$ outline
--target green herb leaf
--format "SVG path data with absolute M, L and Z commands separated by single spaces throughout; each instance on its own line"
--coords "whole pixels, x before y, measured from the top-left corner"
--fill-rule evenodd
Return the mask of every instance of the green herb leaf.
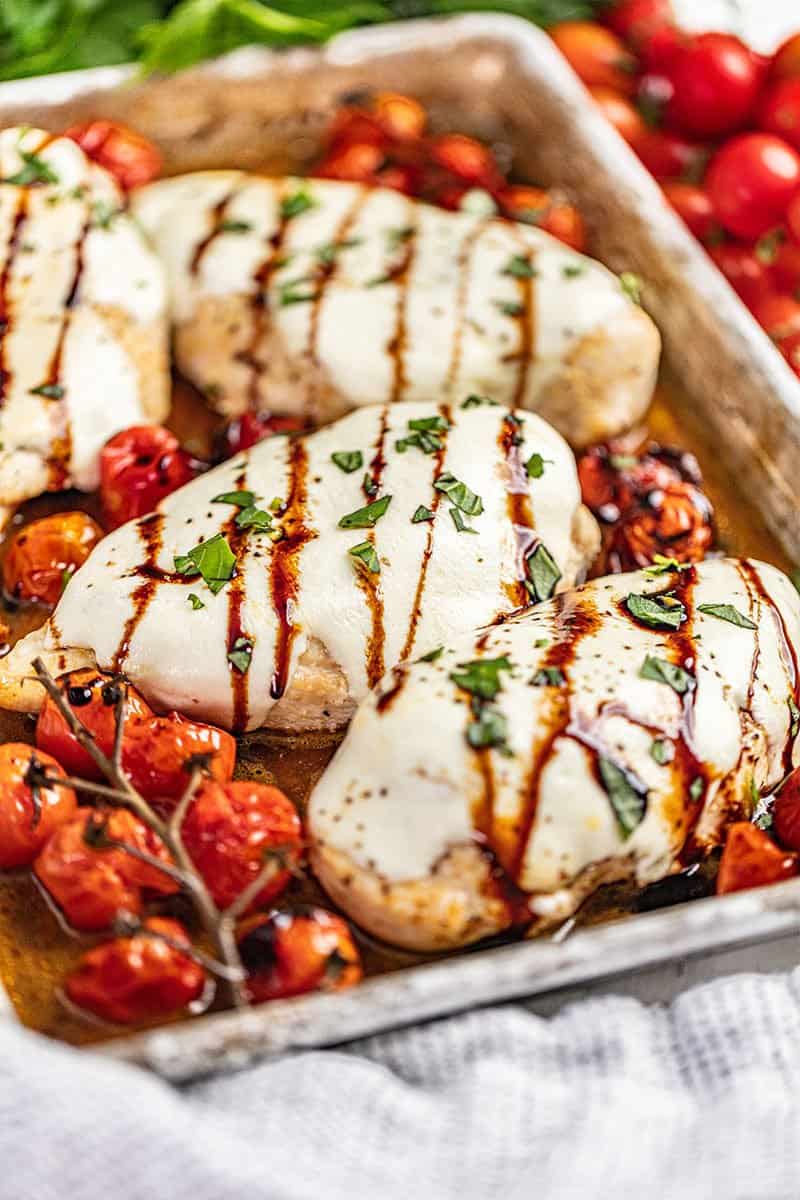
M 630 272 L 622 272 L 619 277 L 620 284 L 625 295 L 635 304 L 640 305 L 641 299 L 642 279 L 637 275 Z
M 421 662 L 430 663 L 435 661 L 444 653 L 444 646 L 438 646 L 420 657 L 416 662 Z
M 411 430 L 424 431 L 445 431 L 450 428 L 449 422 L 442 416 L 437 414 L 430 417 L 409 419 L 408 426 Z
M 680 572 L 692 569 L 692 563 L 680 563 L 677 559 L 666 557 L 660 554 L 653 555 L 653 563 L 643 569 L 643 573 L 651 577 L 658 577 L 666 573 L 675 572 Z M 634 459 L 632 464 L 635 465 L 638 460 Z
M 403 453 L 410 447 L 419 448 L 424 454 L 433 454 L 441 450 L 443 446 L 442 438 L 438 433 L 421 431 L 422 432 L 414 432 L 395 442 L 395 448 L 398 453 Z
M 496 299 L 492 302 L 503 314 L 512 317 L 519 317 L 523 315 L 525 311 L 524 305 L 521 302 Z
M 339 527 L 344 529 L 363 528 L 372 528 L 385 513 L 392 499 L 391 494 L 376 500 L 364 507 L 342 517 L 338 523 Z
M 113 220 L 121 214 L 123 210 L 118 206 L 102 200 L 97 200 L 92 205 L 92 223 L 94 227 L 106 230 L 110 230 Z
M 318 247 L 315 252 L 315 256 L 320 263 L 325 266 L 329 266 L 333 264 L 340 253 L 345 250 L 356 247 L 362 243 L 363 238 L 353 238 L 340 242 L 331 242 Z
M 584 264 L 577 263 L 575 264 L 566 264 L 562 266 L 562 276 L 567 279 L 573 279 L 582 275 L 586 269 Z
M 415 511 L 411 519 L 412 523 L 418 523 L 432 521 L 435 517 L 434 511 L 420 504 Z
M 414 232 L 413 226 L 407 226 L 398 228 L 391 228 L 386 231 L 387 249 L 391 254 L 396 251 L 413 236 Z
M 696 682 L 693 676 L 679 666 L 666 660 L 647 655 L 640 670 L 640 677 L 669 685 L 678 695 L 683 695 L 694 688 Z
M 466 484 L 456 479 L 449 471 L 440 475 L 434 482 L 435 489 L 444 493 L 455 507 L 467 514 L 472 516 L 479 515 L 483 512 L 483 504 L 482 499 L 468 488 Z
M 538 603 L 547 600 L 554 594 L 555 588 L 561 577 L 561 572 L 552 556 L 543 543 L 540 543 L 532 553 L 528 555 L 525 562 L 527 574 L 526 587 L 533 600 Z
M 365 472 L 362 482 L 362 489 L 368 497 L 376 496 L 378 489 L 378 482 L 371 476 L 369 472 Z
M 174 565 L 176 573 L 190 576 L 199 574 L 213 594 L 217 594 L 233 576 L 236 560 L 224 535 L 220 533 L 194 547 L 185 555 L 175 556 Z
M 236 526 L 243 529 L 252 529 L 257 532 L 264 532 L 272 530 L 272 514 L 252 504 L 242 509 L 237 515 L 235 519 Z
M 651 596 L 632 593 L 625 598 L 625 606 L 632 616 L 643 624 L 653 628 L 678 629 L 687 617 L 686 609 L 680 601 L 670 604 L 667 596 L 655 595 Z
M 527 257 L 521 254 L 516 254 L 510 258 L 503 269 L 502 273 L 516 278 L 530 278 L 536 276 L 537 272 Z
M 363 466 L 363 456 L 360 450 L 353 451 L 344 451 L 332 452 L 331 457 L 332 461 L 344 472 L 349 474 L 359 469 Z
M 752 630 L 757 628 L 756 624 L 732 605 L 728 604 L 714 604 L 709 603 L 697 605 L 698 612 L 723 620 L 740 627 Z
M 501 672 L 512 670 L 512 664 L 506 655 L 493 659 L 480 659 L 457 664 L 457 670 L 451 673 L 449 677 L 455 684 L 471 694 L 485 700 L 493 700 L 502 687 Z
M 630 837 L 644 818 L 647 802 L 647 792 L 640 790 L 628 773 L 606 757 L 600 755 L 598 762 L 600 776 L 624 840 Z
M 29 389 L 29 394 L 38 395 L 50 399 L 61 399 L 65 394 L 65 388 L 58 384 L 44 384 L 33 388 Z
M 675 747 L 673 742 L 665 738 L 663 739 L 654 739 L 650 747 L 650 753 L 652 758 L 660 765 L 664 765 L 674 760 L 675 753 Z
M 312 282 L 312 277 L 303 276 L 279 285 L 278 290 L 279 306 L 284 307 L 296 304 L 314 301 L 317 297 L 317 292 L 315 288 L 304 288 L 305 284 Z
M 249 232 L 254 228 L 251 223 L 244 220 L 228 219 L 221 222 L 218 228 L 219 233 L 239 234 Z
M 507 722 L 505 716 L 497 710 L 485 705 L 480 705 L 477 710 L 473 710 L 473 718 L 467 726 L 466 735 L 469 745 L 475 749 L 497 749 L 502 753 L 510 756 L 511 752 L 507 742 Z
M 544 472 L 544 467 L 546 462 L 550 462 L 550 460 L 544 460 L 542 456 L 538 452 L 534 452 L 527 461 L 525 465 L 526 471 L 528 476 L 535 479 L 541 478 Z
M 376 574 L 380 573 L 380 562 L 374 546 L 369 541 L 365 541 L 349 548 L 348 552 L 350 556 L 356 560 L 358 565 L 370 572 Z
M 486 405 L 495 407 L 499 406 L 499 402 L 491 398 L 475 394 L 471 394 L 461 403 L 460 408 L 466 410 L 472 408 Z
M 689 794 L 692 801 L 697 801 L 702 796 L 705 786 L 705 780 L 700 776 L 698 776 L 693 779 L 689 789 Z
M 460 532 L 477 535 L 478 531 L 467 524 L 460 510 L 452 506 L 449 511 L 454 524 L 457 531 Z
M 547 686 L 560 687 L 564 685 L 566 681 L 564 674 L 559 668 L 551 667 L 547 667 L 539 670 L 535 673 L 530 682 L 534 686 Z
M 193 592 L 188 594 L 187 598 L 190 603 L 193 610 L 198 610 L 204 608 L 205 606 L 204 602 L 198 597 L 196 593 Z
M 3 179 L 3 183 L 20 186 L 28 186 L 38 184 L 55 184 L 59 182 L 59 177 L 48 163 L 36 154 L 18 148 L 18 153 L 23 165 L 16 173 Z
M 219 494 L 213 497 L 211 503 L 222 503 L 245 508 L 253 505 L 255 501 L 255 495 L 252 491 L 244 490 L 236 490 Z
M 793 696 L 791 694 L 787 699 L 790 716 L 790 735 L 793 739 L 800 731 L 800 709 L 797 705 Z
M 303 214 L 317 205 L 317 201 L 313 199 L 306 187 L 302 187 L 282 200 L 280 210 L 281 219 L 286 221 Z
M 245 674 L 249 669 L 251 662 L 253 650 L 253 641 L 244 635 L 235 641 L 232 648 L 227 655 L 227 659 L 234 669 L 241 674 Z

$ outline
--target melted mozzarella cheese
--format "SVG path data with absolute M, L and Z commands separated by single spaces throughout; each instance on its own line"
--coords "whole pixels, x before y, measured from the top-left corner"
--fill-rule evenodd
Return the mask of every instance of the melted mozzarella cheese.
M 0 238 L 0 446 L 0 503 L 14 504 L 50 487 L 72 483 L 88 491 L 98 485 L 98 450 L 109 437 L 128 425 L 165 416 L 168 400 L 166 349 L 166 290 L 162 267 L 129 216 L 121 210 L 122 198 L 111 176 L 90 161 L 73 141 L 34 130 L 7 129 L 0 133 Z
M 656 330 L 606 269 L 531 226 L 435 209 L 388 190 L 317 180 L 273 180 L 230 171 L 203 172 L 159 182 L 136 193 L 136 215 L 152 237 L 167 268 L 178 331 L 176 350 L 181 368 L 202 388 L 210 389 L 226 412 L 240 409 L 254 390 L 265 406 L 329 417 L 356 406 L 391 400 L 460 400 L 471 392 L 488 393 L 504 403 L 539 410 L 575 442 L 608 436 L 635 422 L 649 402 L 659 350 Z M 276 377 L 274 342 L 296 370 L 294 387 Z M 220 303 L 243 297 L 245 310 L 233 310 L 223 335 Z M 597 364 L 598 341 L 609 349 L 607 360 Z M 570 390 L 566 402 L 550 393 L 559 385 Z M 296 368 L 310 372 L 303 381 Z
M 345 680 L 350 700 L 360 700 L 391 664 L 431 649 L 457 630 L 473 629 L 526 603 L 523 556 L 542 543 L 561 570 L 560 586 L 570 586 L 597 550 L 596 527 L 582 506 L 573 456 L 561 437 L 536 416 L 516 417 L 498 406 L 461 409 L 405 404 L 359 410 L 334 425 L 301 438 L 272 438 L 204 475 L 164 500 L 156 515 L 129 523 L 105 537 L 69 584 L 48 627 L 48 646 L 92 650 L 100 667 L 123 670 L 154 704 L 204 717 L 224 726 L 254 728 L 269 722 L 272 705 L 290 688 L 299 663 L 312 644 L 321 643 Z M 222 532 L 237 558 L 235 577 L 214 594 L 201 578 L 175 574 L 175 558 Z M 274 520 L 283 540 L 237 529 L 238 507 L 214 498 L 237 489 L 251 490 L 263 508 L 276 498 L 286 510 Z M 479 495 L 484 511 L 460 517 L 473 533 L 457 529 L 452 499 L 434 484 L 449 474 Z M 409 421 L 444 416 L 450 421 L 437 454 L 401 444 L 411 431 Z M 391 496 L 389 507 L 373 528 L 340 529 L 339 519 L 369 504 L 365 480 L 378 497 Z M 368 540 L 380 561 L 380 573 L 365 570 L 347 551 Z M 240 636 L 252 643 L 252 658 L 244 676 L 227 658 Z M 4 662 L 3 672 L 29 671 L 24 640 Z M 338 452 L 360 452 L 362 465 L 348 474 L 331 459 Z M 542 460 L 531 478 L 523 465 L 536 453 Z M 420 505 L 434 513 L 433 520 L 412 521 Z M 192 608 L 191 593 L 204 605 Z
M 585 892 L 580 881 L 631 876 L 643 883 L 668 873 L 690 833 L 700 847 L 713 845 L 725 820 L 748 809 L 751 787 L 773 788 L 800 757 L 800 741 L 793 739 L 790 699 L 800 700 L 797 659 L 800 649 L 800 598 L 785 575 L 763 563 L 713 559 L 691 570 L 654 578 L 642 572 L 594 580 L 479 635 L 452 639 L 436 662 L 412 664 L 391 674 L 360 707 L 341 747 L 312 794 L 308 815 L 316 868 L 337 899 L 354 918 L 409 945 L 434 944 L 422 918 L 404 925 L 408 890 L 416 895 L 415 910 L 424 912 L 427 894 L 442 886 L 442 866 L 459 846 L 488 849 L 513 885 L 527 895 L 531 914 L 551 918 L 568 914 Z M 489 707 L 506 722 L 506 746 L 476 751 L 468 743 L 469 697 L 450 677 L 458 663 L 506 656 L 512 668 L 500 672 L 501 688 Z M 680 597 L 687 616 L 677 630 L 647 627 L 631 617 L 625 602 L 629 594 L 667 593 Z M 701 609 L 731 604 L 752 629 Z M 681 669 L 678 692 L 652 666 L 652 661 Z M 452 944 L 491 930 L 459 929 L 449 939 Z M 349 886 L 360 871 L 377 883 L 373 889 Z M 615 796 L 613 779 L 625 781 Z

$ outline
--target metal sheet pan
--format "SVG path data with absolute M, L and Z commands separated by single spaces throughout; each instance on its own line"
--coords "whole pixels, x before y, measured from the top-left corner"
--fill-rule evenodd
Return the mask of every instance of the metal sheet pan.
M 366 30 L 341 36 L 323 51 L 299 51 L 279 56 L 250 49 L 172 79 L 137 81 L 129 68 L 107 69 L 0 85 L 0 123 L 28 122 L 55 129 L 94 115 L 128 120 L 160 143 L 170 173 L 210 166 L 271 167 L 276 170 L 302 170 L 317 148 L 320 133 L 340 95 L 367 87 L 392 88 L 415 94 L 446 124 L 508 145 L 520 174 L 570 191 L 587 217 L 593 253 L 618 270 L 635 270 L 645 279 L 644 302 L 662 330 L 668 367 L 679 381 L 689 420 L 699 423 L 791 559 L 800 558 L 795 482 L 800 460 L 800 385 L 720 276 L 663 201 L 660 190 L 593 106 L 546 36 L 514 17 L 472 16 Z M 298 1047 L 327 1045 L 407 1023 L 505 999 L 542 995 L 756 943 L 774 943 L 800 932 L 800 879 L 760 891 L 704 901 L 577 931 L 562 941 L 543 940 L 465 953 L 368 981 L 352 992 L 275 1003 L 243 1013 L 225 1013 L 106 1043 L 99 1052 L 147 1065 L 172 1078 L 184 1078 Z

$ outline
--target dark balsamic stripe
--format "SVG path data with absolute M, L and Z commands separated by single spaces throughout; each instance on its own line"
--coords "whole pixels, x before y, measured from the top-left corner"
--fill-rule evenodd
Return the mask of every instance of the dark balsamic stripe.
M 520 292 L 521 313 L 517 319 L 519 327 L 519 344 L 516 356 L 518 363 L 518 375 L 512 398 L 512 407 L 523 407 L 527 388 L 527 381 L 533 358 L 535 339 L 535 277 L 525 276 L 517 279 Z M 517 236 L 523 256 L 529 258 L 533 256 L 534 252 L 517 233 L 516 228 L 511 227 Z
M 300 587 L 299 561 L 301 552 L 306 543 L 316 538 L 317 534 L 306 526 L 308 499 L 307 491 L 308 455 L 304 437 L 287 438 L 287 453 L 288 493 L 282 521 L 284 537 L 273 546 L 270 564 L 270 581 L 273 606 L 278 622 L 276 641 L 274 670 L 270 687 L 270 695 L 275 701 L 282 697 L 287 687 L 292 646 L 297 632 L 293 612 L 299 601 Z
M 236 522 L 239 510 L 235 509 L 225 526 L 224 533 L 236 561 L 233 574 L 227 587 L 228 610 L 227 631 L 227 655 L 232 652 L 238 640 L 244 637 L 253 642 L 242 623 L 242 612 L 246 597 L 246 553 L 249 531 L 240 527 Z M 249 713 L 249 673 L 237 670 L 229 661 L 229 673 L 232 697 L 232 731 L 239 734 L 246 729 Z M 245 462 L 235 481 L 234 490 L 247 490 L 247 462 Z
M 20 246 L 22 234 L 28 213 L 29 193 L 27 189 L 20 189 L 17 195 L 15 210 L 10 237 L 7 245 L 5 262 L 0 277 L 0 407 L 4 406 L 11 377 L 6 358 L 6 340 L 12 330 L 13 322 L 10 297 L 11 274 L 16 254 Z
M 512 606 L 521 608 L 529 605 L 531 600 L 524 582 L 527 576 L 526 560 L 539 543 L 530 498 L 529 480 L 517 440 L 520 432 L 512 414 L 506 414 L 502 417 L 498 441 L 506 466 L 506 496 L 508 517 L 512 525 L 517 549 L 517 578 L 515 583 L 505 585 Z
M 133 638 L 157 590 L 158 584 L 164 581 L 164 577 L 157 565 L 157 560 L 161 550 L 164 518 L 162 513 L 155 512 L 140 519 L 137 523 L 137 529 L 145 550 L 145 561 L 131 573 L 142 576 L 142 580 L 131 596 L 132 612 L 125 624 L 121 638 L 112 660 L 112 671 L 121 672 L 125 665 Z M 184 583 L 186 578 L 180 577 Z
M 392 360 L 393 373 L 390 403 L 401 401 L 408 383 L 405 372 L 405 357 L 407 338 L 407 311 L 410 274 L 415 256 L 418 225 L 416 218 L 417 207 L 412 202 L 408 209 L 414 220 L 408 227 L 410 232 L 404 243 L 404 251 L 396 272 L 392 277 L 398 288 L 394 334 L 387 348 Z
M 457 263 L 458 275 L 455 309 L 455 324 L 453 344 L 449 366 L 445 381 L 445 393 L 450 398 L 458 377 L 460 365 L 464 323 L 469 295 L 470 277 L 473 253 L 480 238 L 491 223 L 491 218 L 486 218 L 476 223 L 465 236 L 459 251 Z
M 366 647 L 366 674 L 369 687 L 373 687 L 385 673 L 384 650 L 385 646 L 384 606 L 381 575 L 359 569 L 356 576 L 356 581 L 364 595 L 371 613 L 371 630 Z M 381 484 L 386 463 L 385 454 L 385 440 L 388 429 L 389 407 L 384 405 L 381 410 L 380 425 L 373 458 L 366 473 L 371 482 L 371 489 L 367 490 L 366 479 L 362 485 L 362 490 L 367 500 L 371 501 L 381 494 Z M 377 529 L 373 528 L 366 533 L 366 539 L 375 545 Z
M 291 218 L 284 215 L 282 209 L 285 184 L 272 191 L 277 191 L 278 225 L 268 241 L 268 251 L 254 272 L 252 278 L 253 290 L 250 301 L 252 316 L 252 330 L 248 347 L 236 357 L 250 370 L 248 389 L 248 409 L 255 411 L 259 409 L 259 387 L 262 364 L 258 357 L 259 345 L 266 331 L 269 309 L 268 287 L 272 275 L 277 268 L 286 234 Z
M 198 242 L 193 253 L 189 266 L 190 275 L 196 276 L 199 272 L 204 256 L 221 232 L 221 227 L 223 223 L 228 206 L 238 193 L 243 181 L 239 181 L 226 195 L 211 208 L 209 230 L 205 237 Z
M 317 349 L 320 316 L 326 287 L 335 276 L 338 269 L 339 254 L 334 251 L 329 260 L 318 264 L 314 281 L 315 291 L 311 306 L 307 347 L 307 354 L 312 363 L 318 364 Z M 369 194 L 368 189 L 362 187 L 335 231 L 331 244 L 335 247 L 339 247 L 348 240 L 349 235 Z

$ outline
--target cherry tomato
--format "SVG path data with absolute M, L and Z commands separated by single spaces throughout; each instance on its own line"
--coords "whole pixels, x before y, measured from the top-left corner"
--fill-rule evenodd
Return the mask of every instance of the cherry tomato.
M 240 416 L 229 421 L 216 440 L 215 446 L 216 452 L 215 457 L 218 461 L 227 459 L 267 438 L 280 434 L 302 430 L 306 425 L 304 418 L 289 416 L 274 416 L 247 411 Z
M 132 426 L 111 438 L 102 449 L 100 459 L 100 496 L 105 522 L 112 528 L 152 511 L 163 498 L 191 480 L 197 474 L 198 464 L 181 447 L 173 434 L 159 425 Z
M 705 242 L 717 235 L 720 231 L 711 200 L 706 191 L 701 187 L 679 181 L 667 181 L 662 186 L 665 197 L 674 210 L 698 240 Z
M 380 124 L 376 116 L 362 108 L 349 105 L 344 105 L 337 109 L 331 122 L 326 131 L 326 142 L 329 148 L 340 149 L 347 145 L 359 143 L 385 147 L 388 139 L 386 131 Z
M 621 38 L 636 48 L 641 48 L 650 42 L 655 34 L 659 33 L 665 28 L 672 29 L 675 20 L 671 0 L 620 0 L 603 13 L 604 22 Z
M 386 156 L 384 147 L 370 142 L 347 143 L 342 148 L 334 148 L 315 169 L 315 174 L 320 177 L 329 179 L 365 183 L 374 182 L 374 177 L 385 161 Z
M 709 248 L 709 255 L 745 304 L 751 309 L 771 294 L 773 289 L 768 267 L 756 254 L 752 247 L 734 243 L 723 243 Z
M 758 113 L 759 128 L 783 138 L 797 150 L 800 150 L 800 76 L 793 79 L 779 81 L 767 90 L 759 106 Z
M 765 832 L 748 822 L 735 822 L 729 828 L 717 878 L 717 894 L 723 894 L 774 883 L 790 878 L 797 873 L 797 857 L 778 848 Z
M 639 48 L 639 53 L 642 66 L 646 72 L 659 73 L 667 73 L 673 61 L 687 41 L 687 34 L 674 25 L 665 25 L 655 30 L 652 34 Z
M 679 134 L 651 128 L 636 144 L 636 151 L 644 166 L 658 179 L 681 179 L 689 181 L 700 179 L 703 175 L 708 158 L 708 151 L 707 147 L 687 139 Z
M 633 146 L 647 133 L 647 126 L 641 114 L 625 96 L 611 88 L 596 86 L 589 89 L 593 98 L 609 121 L 626 141 Z
M 186 953 L 182 953 L 180 947 L 191 948 L 189 937 L 183 926 L 175 920 L 155 917 L 147 919 L 139 932 L 104 943 L 85 952 L 65 980 L 65 991 L 72 1003 L 108 1022 L 123 1025 L 142 1022 L 175 1014 L 202 996 L 206 982 L 205 970 Z
M 583 83 L 589 86 L 606 86 L 627 94 L 633 94 L 637 65 L 635 57 L 615 34 L 591 21 L 566 21 L 552 27 L 549 31 L 554 42 Z
M 790 202 L 787 209 L 786 218 L 790 233 L 796 241 L 800 242 L 800 193 Z
M 461 134 L 446 134 L 433 139 L 430 145 L 430 156 L 432 161 L 471 186 L 492 189 L 502 184 L 502 179 L 491 151 L 479 141 Z
M 183 837 L 188 853 L 205 881 L 217 905 L 221 908 L 229 907 L 264 867 L 267 853 L 271 851 L 282 856 L 287 866 L 279 870 L 254 900 L 252 906 L 273 903 L 291 880 L 289 866 L 300 861 L 302 826 L 296 810 L 290 800 L 277 788 L 249 781 L 227 783 L 224 787 L 210 781 L 202 786 L 192 804 L 183 825 Z
M 390 163 L 378 171 L 375 177 L 376 185 L 398 191 L 408 196 L 417 194 L 419 187 L 419 172 L 414 166 L 394 164 Z
M 166 874 L 134 857 L 121 848 L 103 846 L 106 839 L 123 842 L 166 863 L 172 861 L 160 838 L 138 818 L 125 809 L 95 810 L 81 807 L 71 819 L 61 824 L 47 841 L 33 864 L 36 876 L 73 928 L 86 931 L 110 928 L 119 912 L 141 914 L 147 894 L 170 895 L 179 890 L 177 883 Z
M 781 844 L 791 850 L 800 851 L 800 768 L 796 768 L 785 780 L 773 803 L 772 810 L 774 832 Z
M 373 102 L 373 110 L 378 123 L 391 137 L 400 141 L 415 140 L 423 135 L 427 121 L 426 111 L 419 102 L 408 96 L 396 93 L 378 93 Z
M 134 719 L 126 729 L 122 751 L 122 763 L 125 773 L 139 792 L 148 799 L 166 801 L 179 799 L 189 782 L 190 774 L 187 764 L 193 758 L 207 759 L 208 771 L 212 779 L 225 783 L 231 779 L 235 763 L 236 741 L 230 734 L 216 727 L 189 720 L 174 712 L 165 716 L 147 716 Z
M 82 511 L 54 514 L 29 523 L 17 531 L 10 541 L 3 563 L 3 584 L 6 594 L 13 599 L 55 606 L 72 574 L 83 564 L 103 534 L 98 524 Z
M 672 57 L 668 70 L 675 91 L 668 107 L 668 118 L 671 123 L 685 132 L 698 137 L 715 137 L 731 133 L 743 127 L 753 113 L 762 80 L 762 71 L 759 60 L 741 40 L 730 34 L 710 32 L 691 37 Z
M 116 704 L 122 688 L 126 686 L 125 727 L 127 732 L 135 719 L 152 716 L 152 711 L 137 689 L 95 669 L 87 668 L 67 673 L 59 678 L 58 685 L 77 718 L 94 737 L 99 749 L 109 755 L 114 745 Z M 40 711 L 36 729 L 36 744 L 42 750 L 52 755 L 62 764 L 69 774 L 90 780 L 101 779 L 102 773 L 71 732 L 52 699 L 47 695 Z
M 319 989 L 334 991 L 344 990 L 358 983 L 362 976 L 360 958 L 349 928 L 343 919 L 323 909 L 315 907 L 302 912 L 277 912 L 256 915 L 242 923 L 239 934 L 239 949 L 248 977 L 248 989 L 251 999 L 256 1002 L 290 997 Z
M 150 140 L 122 123 L 105 120 L 94 120 L 67 128 L 65 135 L 78 143 L 88 156 L 111 173 L 123 189 L 129 190 L 150 182 L 159 176 L 163 166 L 161 152 Z
M 792 239 L 783 238 L 778 240 L 767 255 L 772 276 L 778 290 L 792 294 L 796 298 L 800 298 L 797 294 L 800 290 L 800 243 Z
M 51 756 L 22 743 L 5 743 L 0 745 L 0 870 L 15 868 L 31 864 L 55 828 L 74 815 L 77 803 L 74 791 L 66 787 L 45 785 L 40 782 L 42 774 L 63 778 L 65 774 L 60 764 Z
M 513 185 L 503 189 L 496 197 L 505 215 L 520 222 L 532 224 L 579 252 L 586 248 L 586 231 L 582 216 L 575 206 L 557 196 L 535 187 Z
M 748 133 L 734 138 L 721 148 L 711 161 L 706 178 L 706 187 L 722 225 L 734 235 L 748 239 L 757 239 L 781 222 L 786 214 L 789 203 L 800 188 L 800 155 L 784 141 L 770 134 Z
M 772 340 L 779 342 L 800 331 L 800 303 L 790 296 L 775 294 L 766 297 L 753 306 L 753 315 Z
M 770 70 L 770 79 L 779 80 L 800 77 L 800 33 L 791 36 L 778 48 L 773 58 Z
M 650 565 L 657 554 L 675 558 L 680 562 L 701 561 L 711 547 L 714 539 L 711 508 L 704 495 L 691 485 L 684 482 L 676 482 L 650 496 L 648 504 L 633 510 L 620 521 L 614 531 L 608 558 L 610 570 L 616 573 Z

